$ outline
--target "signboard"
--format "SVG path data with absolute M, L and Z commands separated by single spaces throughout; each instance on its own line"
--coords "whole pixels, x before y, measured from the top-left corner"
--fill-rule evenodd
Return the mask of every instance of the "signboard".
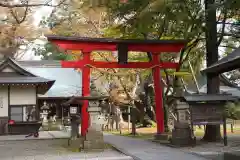
M 70 109 L 70 114 L 76 114 L 77 112 L 77 107 L 75 107 L 71 106 Z
M 221 124 L 223 123 L 223 119 L 224 105 L 220 104 L 211 104 L 203 103 L 201 104 L 196 104 L 190 105 L 191 109 L 191 116 L 192 122 L 194 125 L 198 125 L 215 124 Z

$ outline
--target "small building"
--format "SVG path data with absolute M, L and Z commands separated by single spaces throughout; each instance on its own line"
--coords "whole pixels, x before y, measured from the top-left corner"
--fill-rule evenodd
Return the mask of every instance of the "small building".
M 7 125 L 10 120 L 17 124 L 18 123 L 26 123 L 40 120 L 39 119 L 38 95 L 43 95 L 51 88 L 55 81 L 38 76 L 28 71 L 19 65 L 17 62 L 10 58 L 6 58 L 5 60 L 0 63 L 0 135 L 7 134 L 9 130 Z
M 38 97 L 38 103 L 39 107 L 43 106 L 44 102 L 50 107 L 51 113 L 51 114 L 56 115 L 56 118 L 59 119 L 63 118 L 64 116 L 68 116 L 68 111 L 63 108 L 62 104 L 67 101 L 73 96 L 82 96 L 81 77 L 81 72 L 76 71 L 72 68 L 61 68 L 60 62 L 58 61 L 18 61 L 24 68 L 34 74 L 48 79 L 52 79 L 56 81 L 55 82 L 53 86 L 44 94 L 39 94 Z

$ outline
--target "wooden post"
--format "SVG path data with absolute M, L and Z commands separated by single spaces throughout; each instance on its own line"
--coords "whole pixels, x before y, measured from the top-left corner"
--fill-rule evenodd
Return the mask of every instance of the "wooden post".
M 163 97 L 162 93 L 161 82 L 160 67 L 157 67 L 153 68 L 153 76 L 154 82 L 155 100 L 155 109 L 156 113 L 157 129 L 157 135 L 160 134 L 162 134 L 164 131 L 164 119 L 163 102 Z M 153 61 L 156 65 L 161 63 L 160 62 L 159 55 L 155 54 L 153 54 Z
M 131 115 L 130 114 L 131 110 L 129 109 L 131 109 L 129 104 L 128 109 L 128 132 L 130 132 L 130 125 Z
M 86 66 L 82 68 L 82 96 L 89 96 L 90 94 L 90 68 Z M 88 106 L 88 100 L 84 100 L 83 105 L 81 111 L 81 122 L 82 120 L 81 127 L 81 135 L 84 136 L 85 136 L 89 125 L 89 115 L 87 110 Z M 90 52 L 83 52 L 83 60 L 85 64 L 88 64 L 90 61 Z
M 224 146 L 227 146 L 227 128 L 226 123 L 226 119 L 224 116 L 223 123 L 223 127 L 224 141 Z
M 136 108 L 134 107 L 132 107 L 132 112 L 131 116 L 132 120 L 132 135 L 134 135 L 135 137 L 136 133 Z

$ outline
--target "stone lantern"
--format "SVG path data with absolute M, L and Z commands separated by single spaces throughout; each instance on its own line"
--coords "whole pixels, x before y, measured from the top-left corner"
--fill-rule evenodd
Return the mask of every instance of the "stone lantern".
M 100 103 L 100 101 L 106 98 L 106 96 L 101 96 L 96 89 L 94 83 L 91 83 L 91 87 L 90 85 L 91 91 L 91 95 L 88 97 L 84 97 L 84 100 L 88 100 L 89 102 L 88 113 L 89 111 L 89 127 L 84 140 L 83 144 L 83 148 L 87 150 L 92 149 L 104 150 L 104 145 L 102 129 L 102 125 L 104 122 L 104 118 L 101 114 L 101 108 L 99 107 Z
M 41 111 L 40 116 L 41 114 L 41 118 L 45 124 L 46 122 L 47 124 L 48 120 L 47 117 L 49 112 L 49 108 L 50 109 L 45 100 L 44 103 L 42 107 L 41 106 Z
M 190 125 L 190 117 L 188 114 L 189 109 L 189 105 L 184 101 L 183 102 L 183 97 L 175 97 L 176 99 L 175 106 L 175 110 L 177 118 L 178 119 L 174 121 L 174 127 L 172 131 L 172 137 L 171 142 L 173 145 L 180 146 L 185 146 L 192 145 L 193 143 L 192 129 Z

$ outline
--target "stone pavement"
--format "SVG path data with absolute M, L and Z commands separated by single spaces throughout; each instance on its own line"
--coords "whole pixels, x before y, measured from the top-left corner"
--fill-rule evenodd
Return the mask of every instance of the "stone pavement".
M 33 136 L 25 138 L 26 135 L 12 135 L 0 136 L 0 141 L 8 141 L 15 140 L 13 141 L 19 140 L 17 141 L 22 140 L 28 140 L 32 139 L 30 140 L 47 139 L 66 139 L 70 137 L 70 133 L 69 132 L 57 131 L 40 131 L 39 133 L 39 137 L 37 138 L 33 137 Z
M 104 133 L 104 138 L 105 142 L 110 144 L 118 150 L 127 155 L 133 157 L 133 159 L 138 160 L 185 160 L 189 159 L 194 160 L 206 160 L 205 158 L 187 153 L 175 148 L 172 148 L 165 146 L 152 142 L 140 139 L 133 138 L 121 136 L 114 135 L 106 133 Z

